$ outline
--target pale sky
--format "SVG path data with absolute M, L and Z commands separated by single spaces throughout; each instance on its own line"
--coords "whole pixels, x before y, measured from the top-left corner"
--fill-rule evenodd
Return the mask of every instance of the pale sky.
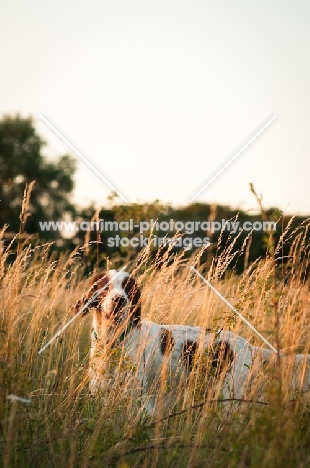
M 276 206 L 288 213 L 310 214 L 310 26 L 310 0 L 284 1 L 156 0 L 96 0 L 85 1 L 73 0 L 45 2 L 37 0 L 11 0 L 1 5 L 0 18 L 1 44 L 0 115 L 20 113 L 24 117 L 31 115 L 35 118 L 38 131 L 49 144 L 47 154 L 51 157 L 66 153 L 75 154 L 38 118 L 41 112 L 98 171 L 130 201 L 151 201 L 157 199 L 175 204 L 187 204 L 191 197 L 275 115 L 276 119 L 196 200 L 203 202 L 216 202 L 246 209 L 257 208 L 248 184 L 253 182 L 266 207 Z M 111 189 L 80 160 L 76 180 L 75 199 L 81 206 L 93 201 L 104 206 Z

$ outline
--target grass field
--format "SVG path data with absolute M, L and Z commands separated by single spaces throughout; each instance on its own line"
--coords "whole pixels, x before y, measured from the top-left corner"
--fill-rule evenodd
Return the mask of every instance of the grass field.
M 177 407 L 152 417 L 147 416 L 141 405 L 139 391 L 135 388 L 134 367 L 120 351 L 115 364 L 122 372 L 117 373 L 112 385 L 99 397 L 89 398 L 87 373 L 89 356 L 91 317 L 76 320 L 39 356 L 38 351 L 72 316 L 71 306 L 88 289 L 88 280 L 81 277 L 81 253 L 76 252 L 55 261 L 50 253 L 50 245 L 32 245 L 25 241 L 19 248 L 17 258 L 11 261 L 12 246 L 0 251 L 0 443 L 2 467 L 124 467 L 310 467 L 310 392 L 295 391 L 292 396 L 287 390 L 291 374 L 290 356 L 297 352 L 310 353 L 310 294 L 306 285 L 301 284 L 297 275 L 284 285 L 275 272 L 274 253 L 251 266 L 239 277 L 228 274 L 228 267 L 234 254 L 233 245 L 227 247 L 222 255 L 213 259 L 208 276 L 213 285 L 276 347 L 284 352 L 274 367 L 259 372 L 254 376 L 245 401 L 228 406 L 221 401 L 221 389 L 206 386 L 207 365 L 204 361 L 199 362 Z M 202 272 L 199 253 L 187 260 L 180 254 L 159 269 L 149 262 L 147 250 L 138 264 L 131 260 L 127 268 L 140 280 L 143 294 L 143 317 L 161 323 L 178 323 L 233 330 L 259 347 L 263 344 L 190 269 L 191 264 Z M 302 252 L 308 253 L 305 238 L 309 222 L 293 234 L 286 232 L 278 248 L 290 239 L 292 264 L 299 265 Z M 28 403 L 7 399 L 11 394 L 32 400 Z M 246 400 L 263 402 L 254 404 Z

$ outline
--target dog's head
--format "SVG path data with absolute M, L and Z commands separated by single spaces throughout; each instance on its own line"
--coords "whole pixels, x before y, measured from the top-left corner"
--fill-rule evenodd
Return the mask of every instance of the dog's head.
M 78 301 L 74 307 L 76 313 L 84 307 L 82 314 L 86 315 L 91 309 L 95 308 L 98 315 L 112 323 L 119 324 L 123 323 L 128 319 L 132 324 L 137 325 L 141 319 L 141 295 L 139 287 L 134 278 L 128 273 L 123 271 L 109 270 L 109 271 L 98 274 L 91 280 L 91 285 L 87 295 Z

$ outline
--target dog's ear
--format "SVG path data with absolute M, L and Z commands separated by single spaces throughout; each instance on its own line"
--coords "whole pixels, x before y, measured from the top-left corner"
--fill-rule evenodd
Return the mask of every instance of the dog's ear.
M 135 279 L 130 276 L 123 279 L 122 286 L 129 300 L 130 304 L 130 314 L 132 319 L 136 324 L 140 322 L 141 318 L 141 293 L 138 284 Z
M 76 302 L 72 308 L 73 308 L 75 314 L 79 312 L 82 308 L 82 307 L 86 305 L 95 293 L 106 286 L 109 281 L 109 277 L 108 277 L 107 273 L 102 273 L 97 275 L 92 278 L 90 283 L 90 287 L 86 294 Z M 87 315 L 89 311 L 93 308 L 98 308 L 102 300 L 108 292 L 108 288 L 104 289 L 85 309 L 82 313 L 82 317 L 83 316 Z

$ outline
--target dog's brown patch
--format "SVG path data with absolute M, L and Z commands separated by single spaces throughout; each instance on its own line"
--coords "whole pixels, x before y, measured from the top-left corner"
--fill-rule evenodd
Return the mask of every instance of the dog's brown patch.
M 182 346 L 182 350 L 181 357 L 184 362 L 186 367 L 188 370 L 192 370 L 196 353 L 197 353 L 198 347 L 198 346 L 197 342 L 194 342 L 190 340 L 186 340 L 183 344 Z
M 163 356 L 171 352 L 172 348 L 173 348 L 174 344 L 173 336 L 171 331 L 166 329 L 162 329 L 161 332 L 160 345 L 160 349 L 161 353 Z
M 228 342 L 224 341 L 220 341 L 213 345 L 212 354 L 212 360 L 211 365 L 213 369 L 215 369 L 217 375 L 224 371 L 228 371 L 233 363 L 234 359 L 234 354 Z

